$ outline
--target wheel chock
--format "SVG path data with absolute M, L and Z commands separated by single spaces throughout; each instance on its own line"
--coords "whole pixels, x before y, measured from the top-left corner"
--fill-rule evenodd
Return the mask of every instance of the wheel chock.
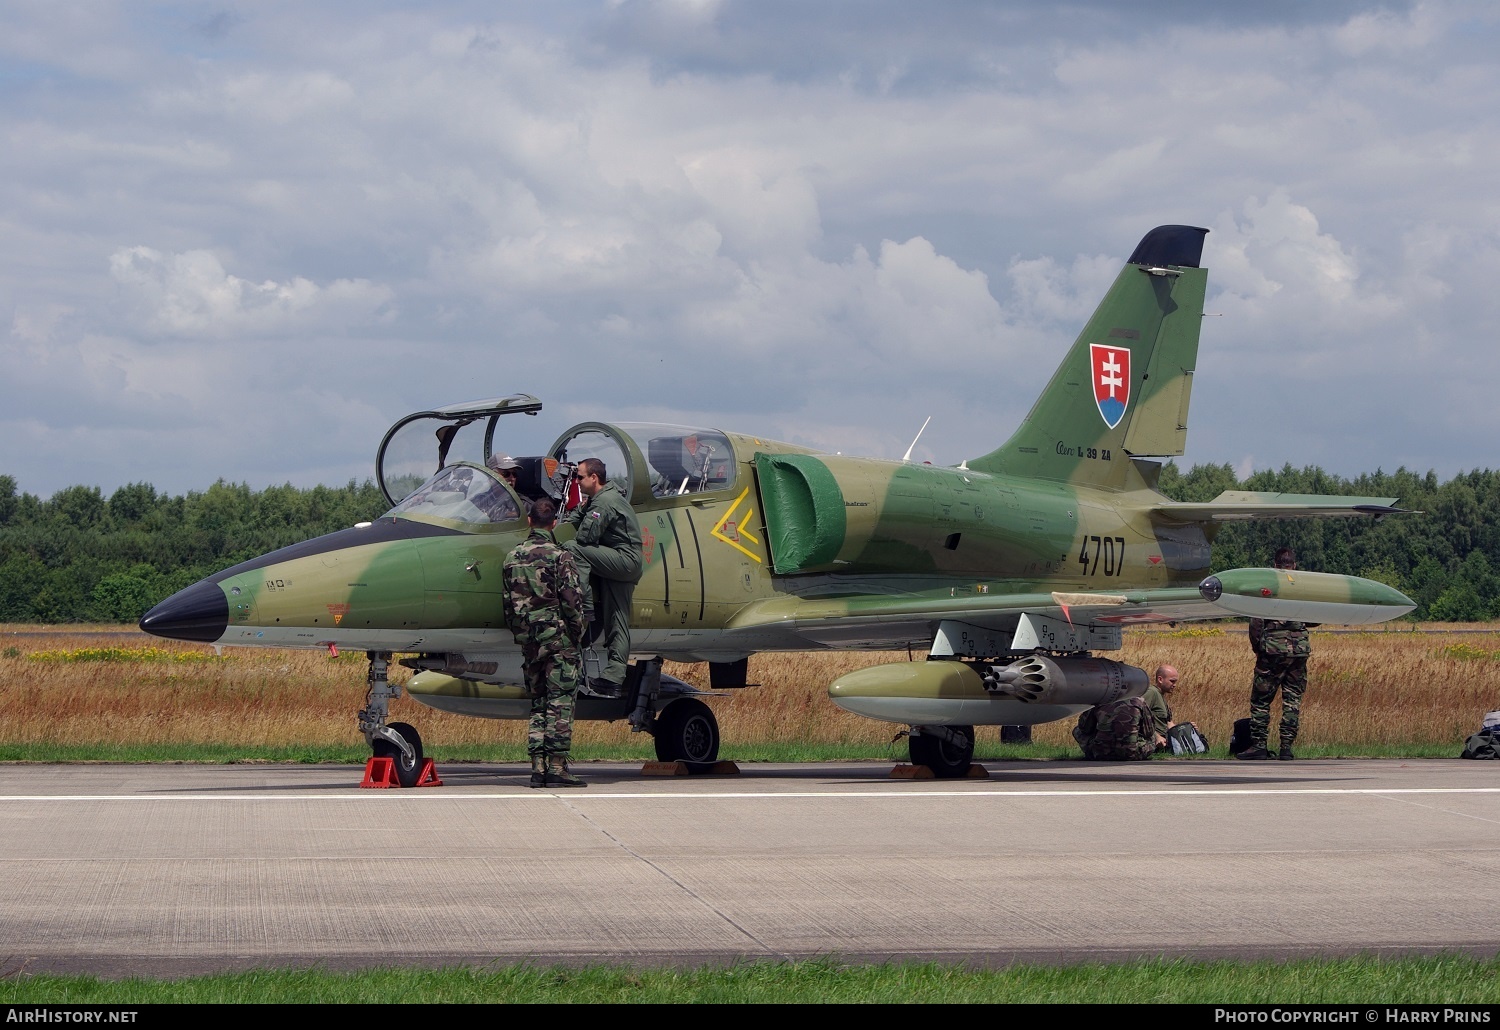
M 443 781 L 437 776 L 433 759 L 425 758 L 422 763 L 415 787 L 434 786 L 443 786 Z
M 931 768 L 924 765 L 898 765 L 890 772 L 890 778 L 913 779 L 935 779 L 936 775 Z M 978 764 L 971 764 L 961 778 L 968 779 L 987 779 L 990 775 L 986 767 Z
M 396 774 L 394 760 L 386 756 L 372 756 L 366 762 L 364 778 L 360 785 L 361 788 L 399 788 L 400 784 Z
M 890 778 L 907 779 L 936 779 L 935 773 L 928 767 L 924 765 L 901 764 L 894 767 L 890 774 Z
M 401 784 L 397 775 L 394 759 L 387 756 L 372 756 L 366 763 L 364 778 L 360 785 L 361 788 L 400 788 Z M 435 771 L 434 761 L 430 758 L 424 758 L 415 786 L 442 786 L 443 782 L 438 777 Z
M 700 773 L 695 773 L 686 762 L 678 760 L 668 762 L 658 761 L 648 762 L 643 765 L 641 772 L 644 776 L 738 775 L 740 770 L 737 764 L 731 761 L 716 761 L 711 768 Z

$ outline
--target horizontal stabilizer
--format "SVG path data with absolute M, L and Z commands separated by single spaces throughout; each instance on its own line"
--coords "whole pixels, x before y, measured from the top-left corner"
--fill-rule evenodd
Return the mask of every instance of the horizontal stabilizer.
M 1242 491 L 1226 491 L 1212 501 L 1204 503 L 1182 502 L 1164 502 L 1153 509 L 1153 514 L 1183 522 L 1220 522 L 1246 520 L 1284 520 L 1291 519 L 1365 516 L 1378 518 L 1390 515 L 1421 513 L 1394 507 L 1397 498 L 1390 498 Z

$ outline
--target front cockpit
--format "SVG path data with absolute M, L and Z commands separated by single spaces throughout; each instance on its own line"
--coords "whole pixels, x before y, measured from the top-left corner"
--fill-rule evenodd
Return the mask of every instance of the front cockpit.
M 522 510 L 517 498 L 500 479 L 487 469 L 464 463 L 447 466 L 397 503 L 384 517 L 391 518 L 402 517 L 456 522 L 473 525 L 512 523 L 521 520 Z

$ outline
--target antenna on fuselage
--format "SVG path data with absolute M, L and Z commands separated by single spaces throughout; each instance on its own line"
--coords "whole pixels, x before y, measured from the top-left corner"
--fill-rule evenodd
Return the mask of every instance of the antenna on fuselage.
M 903 457 L 903 462 L 910 461 L 912 452 L 925 429 L 931 420 L 931 416 L 928 416 L 923 425 L 919 430 L 911 445 L 909 447 Z

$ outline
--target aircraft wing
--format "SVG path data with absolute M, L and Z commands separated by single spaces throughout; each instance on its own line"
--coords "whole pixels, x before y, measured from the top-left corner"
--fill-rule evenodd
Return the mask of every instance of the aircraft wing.
M 1184 522 L 1221 522 L 1243 520 L 1279 520 L 1307 518 L 1370 516 L 1378 518 L 1395 514 L 1420 514 L 1393 506 L 1398 498 L 1387 498 L 1243 491 L 1226 491 L 1212 501 L 1204 503 L 1168 502 L 1157 505 L 1152 510 L 1152 514 Z
M 1131 624 L 1212 620 L 1239 617 L 1256 617 L 1344 625 L 1366 625 L 1389 621 L 1414 610 L 1415 602 L 1391 586 L 1358 577 L 1271 569 L 1234 569 L 1205 578 L 1198 586 L 1125 590 L 1120 592 L 1046 592 L 1003 594 L 977 591 L 960 596 L 862 595 L 823 599 L 776 598 L 745 607 L 728 626 L 730 637 L 775 631 L 797 635 L 812 647 L 859 648 L 928 647 L 942 623 L 953 623 L 1002 634 L 1015 632 L 1023 616 L 1076 627 L 1120 627 Z

